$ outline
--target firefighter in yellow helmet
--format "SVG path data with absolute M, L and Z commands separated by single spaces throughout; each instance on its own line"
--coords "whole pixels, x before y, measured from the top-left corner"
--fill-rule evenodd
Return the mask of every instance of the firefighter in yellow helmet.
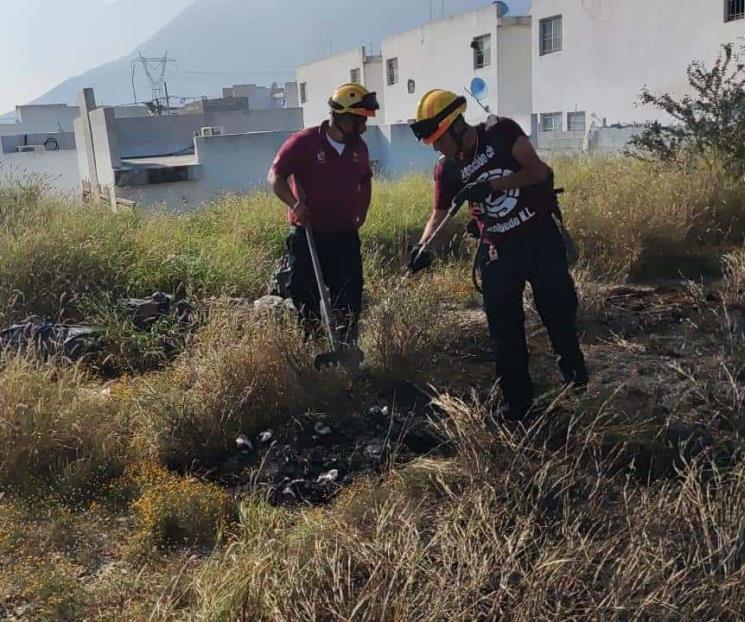
M 481 277 L 484 303 L 503 399 L 497 414 L 512 420 L 523 418 L 533 408 L 534 394 L 528 367 L 528 352 L 524 327 L 523 292 L 527 281 L 531 284 L 536 306 L 552 342 L 565 383 L 583 389 L 589 379 L 576 331 L 577 296 L 569 270 L 551 169 L 540 159 L 520 126 L 510 118 L 498 117 L 485 124 L 474 126 L 464 121 L 467 99 L 449 91 L 437 89 L 425 94 L 419 102 L 412 130 L 420 141 L 433 147 L 441 156 L 435 168 L 434 207 L 419 244 L 414 247 L 409 270 L 416 272 L 429 266 L 434 258 L 427 252 L 418 252 L 444 219 L 451 205 L 469 203 L 475 231 L 480 240 L 476 262 Z
M 347 331 L 340 337 L 350 345 L 356 340 L 358 320 L 361 308 L 363 281 L 359 230 L 365 221 L 370 203 L 372 174 L 367 146 L 361 138 L 369 118 L 375 116 L 378 106 L 375 93 L 368 92 L 362 85 L 350 83 L 339 86 L 328 101 L 330 118 L 319 126 L 307 128 L 290 137 L 277 154 L 268 175 L 268 180 L 275 193 L 287 207 L 291 228 L 286 243 L 287 248 L 285 262 L 289 269 L 279 273 L 284 275 L 276 293 L 291 297 L 306 326 L 313 326 L 319 315 L 319 297 L 304 229 L 310 227 L 313 232 L 325 282 L 329 288 L 335 313 Z

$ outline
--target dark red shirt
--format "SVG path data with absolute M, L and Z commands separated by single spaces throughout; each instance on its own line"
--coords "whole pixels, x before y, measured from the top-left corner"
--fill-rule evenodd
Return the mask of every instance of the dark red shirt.
M 522 167 L 512 154 L 512 150 L 517 140 L 525 134 L 517 123 L 507 118 L 499 118 L 495 124 L 476 126 L 478 141 L 475 153 L 472 157 L 455 159 L 441 158 L 434 170 L 435 183 L 434 194 L 435 209 L 448 210 L 455 194 L 467 184 L 473 182 L 505 177 L 519 171 Z M 471 214 L 478 221 L 484 242 L 488 244 L 498 244 L 508 239 L 522 234 L 546 219 L 556 205 L 553 189 L 544 182 L 533 186 L 492 194 L 482 205 L 470 204 Z
M 370 187 L 372 174 L 367 145 L 361 140 L 353 145 L 346 145 L 341 155 L 327 140 L 328 121 L 319 126 L 305 129 L 291 136 L 279 150 L 272 166 L 275 174 L 289 179 L 294 193 L 298 197 L 298 186 L 304 191 L 306 203 L 310 211 L 314 230 L 323 233 L 356 232 L 364 222 L 369 207 Z M 290 223 L 297 225 L 294 214 L 290 211 Z

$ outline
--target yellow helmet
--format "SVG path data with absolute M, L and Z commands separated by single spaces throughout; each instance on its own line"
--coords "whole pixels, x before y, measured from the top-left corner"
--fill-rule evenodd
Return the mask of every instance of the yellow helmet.
M 426 144 L 432 144 L 440 138 L 452 125 L 458 117 L 464 114 L 467 108 L 467 101 L 464 96 L 459 96 L 452 92 L 440 89 L 434 89 L 424 94 L 417 105 L 416 122 L 410 125 L 414 133 L 419 140 Z
M 375 117 L 379 106 L 375 93 L 367 91 L 364 86 L 353 83 L 346 83 L 337 88 L 328 103 L 332 113 L 339 114 L 352 114 L 367 117 Z

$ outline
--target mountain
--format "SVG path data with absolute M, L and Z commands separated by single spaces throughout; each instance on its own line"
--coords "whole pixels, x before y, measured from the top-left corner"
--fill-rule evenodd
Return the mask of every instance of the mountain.
M 132 61 L 139 50 L 146 56 L 161 56 L 166 52 L 178 62 L 168 68 L 167 79 L 170 95 L 182 98 L 221 94 L 221 87 L 237 83 L 267 84 L 291 80 L 298 65 L 323 56 L 359 46 L 373 44 L 375 50 L 383 38 L 420 26 L 430 20 L 430 9 L 438 18 L 444 4 L 446 16 L 489 5 L 488 0 L 362 0 L 195 0 L 174 19 L 130 54 L 67 80 L 38 99 L 34 103 L 74 103 L 80 89 L 90 86 L 95 88 L 98 102 L 111 105 L 134 101 Z M 150 90 L 142 67 L 135 67 L 134 84 L 138 100 L 150 99 Z M 528 0 L 513 0 L 510 4 L 515 14 L 525 14 Z

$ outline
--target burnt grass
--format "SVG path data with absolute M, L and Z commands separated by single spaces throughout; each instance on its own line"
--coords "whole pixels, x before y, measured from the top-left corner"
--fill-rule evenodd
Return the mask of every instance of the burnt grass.
M 538 400 L 535 411 L 525 422 L 513 423 L 488 421 L 489 429 L 506 428 L 510 434 L 530 436 L 530 442 L 554 452 L 581 452 L 583 448 L 571 447 L 571 426 L 577 425 L 578 412 L 605 412 L 608 423 L 586 456 L 587 461 L 598 461 L 613 473 L 624 474 L 644 486 L 662 478 L 675 478 L 689 461 L 705 455 L 712 466 L 726 468 L 740 460 L 745 450 L 741 414 L 733 411 L 728 391 L 745 382 L 742 352 L 723 352 L 728 337 L 744 333 L 743 308 L 726 306 L 714 285 L 670 280 L 661 284 L 585 285 L 579 328 L 591 375 L 590 389 L 581 397 L 561 390 L 546 332 L 526 298 L 529 345 Z M 419 457 L 450 458 L 456 451 L 448 439 L 446 415 L 431 402 L 440 393 L 487 406 L 498 400 L 491 354 L 482 311 L 474 308 L 460 310 L 463 330 L 455 341 L 431 362 L 428 385 L 404 379 L 390 380 L 362 374 L 323 408 L 287 417 L 283 423 L 249 439 L 250 447 L 227 452 L 219 466 L 200 472 L 238 496 L 248 492 L 261 495 L 275 505 L 322 504 L 331 501 L 347 486 L 361 478 L 381 476 Z M 722 379 L 723 357 L 735 358 L 735 377 Z

